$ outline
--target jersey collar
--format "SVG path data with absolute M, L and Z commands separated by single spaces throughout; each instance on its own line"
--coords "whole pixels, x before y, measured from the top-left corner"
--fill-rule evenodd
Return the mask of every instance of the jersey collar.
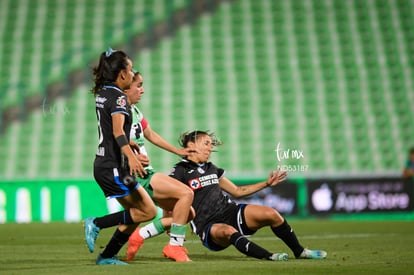
M 202 167 L 206 165 L 206 163 L 197 163 L 193 161 L 186 158 L 183 158 L 182 161 L 193 165 L 195 166 Z
M 104 85 L 103 89 L 104 88 L 109 88 L 117 90 L 123 93 L 125 92 L 123 91 L 118 87 L 114 85 Z

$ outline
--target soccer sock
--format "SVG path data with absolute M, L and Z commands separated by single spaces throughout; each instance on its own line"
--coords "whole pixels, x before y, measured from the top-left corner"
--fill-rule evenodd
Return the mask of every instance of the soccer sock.
M 185 237 L 186 229 L 186 225 L 181 225 L 173 223 L 171 226 L 170 235 L 170 245 L 179 246 L 183 246 Z
M 290 226 L 287 222 L 286 220 L 285 220 L 282 225 L 279 226 L 275 228 L 271 227 L 271 229 L 277 237 L 278 237 L 291 249 L 295 256 L 295 257 L 299 257 L 299 256 L 302 252 L 304 248 L 301 246 L 295 234 Z
M 111 214 L 106 215 L 102 217 L 95 218 L 94 222 L 96 226 L 100 228 L 101 229 L 110 227 L 122 224 L 134 224 L 129 210 L 126 210 L 122 211 Z
M 252 242 L 238 232 L 236 232 L 232 234 L 230 238 L 230 242 L 242 253 L 248 256 L 250 256 L 259 259 L 270 259 L 271 255 L 273 254 L 263 248 Z
M 139 233 L 143 239 L 147 239 L 158 235 L 166 231 L 165 230 L 165 229 L 161 222 L 161 220 L 157 220 L 153 222 L 152 222 L 141 228 L 140 227 Z
M 124 244 L 128 241 L 130 234 L 127 234 L 123 233 L 117 229 L 114 233 L 111 239 L 104 250 L 101 254 L 102 258 L 111 258 L 116 255 L 117 255 L 120 250 Z

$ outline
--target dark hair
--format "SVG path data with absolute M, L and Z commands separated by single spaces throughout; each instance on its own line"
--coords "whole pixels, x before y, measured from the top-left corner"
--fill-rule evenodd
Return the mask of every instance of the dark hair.
M 414 147 L 412 147 L 409 152 L 410 154 L 414 154 Z
M 213 132 L 207 131 L 209 130 L 205 131 L 193 130 L 195 131 L 186 132 L 181 135 L 179 139 L 179 144 L 184 148 L 186 148 L 187 147 L 189 142 L 196 142 L 196 141 L 199 137 L 207 135 L 208 136 L 212 139 L 213 146 L 217 146 L 222 145 L 222 143 Z
M 136 77 L 140 75 L 142 76 L 142 74 L 138 71 L 134 72 L 133 82 L 134 81 L 136 81 Z
M 129 57 L 124 51 L 108 49 L 106 52 L 101 53 L 98 65 L 93 68 L 94 81 L 95 85 L 91 91 L 95 96 L 99 90 L 104 86 L 115 82 L 119 74 L 119 72 L 126 69 L 128 65 L 128 61 Z

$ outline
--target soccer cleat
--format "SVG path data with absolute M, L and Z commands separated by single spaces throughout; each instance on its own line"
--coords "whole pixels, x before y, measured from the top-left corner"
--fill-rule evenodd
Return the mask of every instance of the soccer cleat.
M 170 244 L 167 244 L 164 248 L 162 252 L 164 257 L 171 259 L 177 262 L 191 262 L 191 260 L 188 256 L 187 254 L 187 250 L 184 247 L 180 246 L 174 246 Z
M 95 242 L 100 231 L 99 227 L 96 226 L 93 221 L 94 221 L 95 217 L 89 217 L 84 220 L 84 223 L 85 237 L 88 248 L 90 252 L 91 253 L 95 252 L 94 251 Z
M 277 261 L 288 261 L 288 254 L 284 253 L 274 253 L 276 254 L 272 254 L 272 257 L 271 255 L 270 260 Z
M 299 259 L 323 259 L 327 257 L 327 252 L 322 250 L 312 250 L 305 248 L 298 258 Z
M 126 255 L 126 260 L 129 261 L 133 260 L 133 259 L 137 252 L 142 246 L 144 243 L 144 238 L 139 234 L 140 228 L 136 228 L 138 229 L 134 231 L 129 238 L 128 243 L 128 245 Z
M 128 264 L 122 261 L 121 261 L 115 256 L 111 258 L 102 258 L 101 254 L 99 254 L 96 260 L 96 265 L 128 265 Z

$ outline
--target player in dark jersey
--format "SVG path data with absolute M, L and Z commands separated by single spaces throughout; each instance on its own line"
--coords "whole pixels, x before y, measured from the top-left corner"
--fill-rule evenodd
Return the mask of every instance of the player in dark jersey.
M 142 244 L 143 236 L 154 234 L 170 229 L 170 240 L 163 250 L 164 256 L 178 262 L 186 262 L 191 261 L 187 254 L 187 250 L 183 247 L 188 221 L 194 217 L 194 211 L 190 211 L 193 198 L 193 193 L 191 189 L 185 186 L 180 182 L 166 175 L 156 172 L 154 168 L 148 164 L 145 168 L 148 174 L 145 178 L 138 177 L 137 179 L 158 206 L 172 215 L 172 220 L 168 225 L 167 229 L 158 218 L 153 223 L 154 226 L 147 230 L 143 231 L 137 230 L 131 235 L 128 244 L 127 255 L 126 260 L 132 260 L 138 250 Z M 189 155 L 190 151 L 189 149 L 178 148 L 172 145 L 165 140 L 155 131 L 151 128 L 149 123 L 135 104 L 139 103 L 144 92 L 143 81 L 143 77 L 139 72 L 135 73 L 133 82 L 130 89 L 124 91 L 128 98 L 128 103 L 132 105 L 133 123 L 131 130 L 130 138 L 138 144 L 141 153 L 147 155 L 147 151 L 145 147 L 145 139 L 159 147 L 182 157 Z
M 143 187 L 138 184 L 135 179 L 136 174 L 144 178 L 146 173 L 141 162 L 145 164 L 149 161 L 146 156 L 138 153 L 139 149 L 137 144 L 129 140 L 132 118 L 130 107 L 124 90 L 130 87 L 134 75 L 130 58 L 122 51 L 109 50 L 101 54 L 99 64 L 94 68 L 95 86 L 92 91 L 95 96 L 99 142 L 94 165 L 94 177 L 107 198 L 115 198 L 126 210 L 100 217 L 91 217 L 84 220 L 86 242 L 90 252 L 94 252 L 94 245 L 100 230 L 106 228 L 119 225 L 117 229 L 102 253 L 96 258 L 96 265 L 126 265 L 126 263 L 117 259 L 116 255 L 140 222 L 151 220 L 156 214 L 155 205 Z
M 224 170 L 217 167 L 212 163 L 208 161 L 214 146 L 220 144 L 212 133 L 202 131 L 193 131 L 182 135 L 181 140 L 182 147 L 193 149 L 195 152 L 175 165 L 170 175 L 190 187 L 194 192 L 193 206 L 197 215 L 191 223 L 193 230 L 200 238 L 204 246 L 213 251 L 223 250 L 231 245 L 235 246 L 238 250 L 246 255 L 260 259 L 283 261 L 288 259 L 288 253 L 272 253 L 250 241 L 245 237 L 253 234 L 260 228 L 269 226 L 275 235 L 281 239 L 291 250 L 296 258 L 303 259 L 326 259 L 327 253 L 321 250 L 312 250 L 304 248 L 299 242 L 295 234 L 287 222 L 275 209 L 266 206 L 249 204 L 237 204 L 224 195 L 224 191 L 236 198 L 250 195 L 265 188 L 274 186 L 286 179 L 286 173 L 279 170 L 273 171 L 265 181 L 243 186 L 237 186 L 224 176 Z

